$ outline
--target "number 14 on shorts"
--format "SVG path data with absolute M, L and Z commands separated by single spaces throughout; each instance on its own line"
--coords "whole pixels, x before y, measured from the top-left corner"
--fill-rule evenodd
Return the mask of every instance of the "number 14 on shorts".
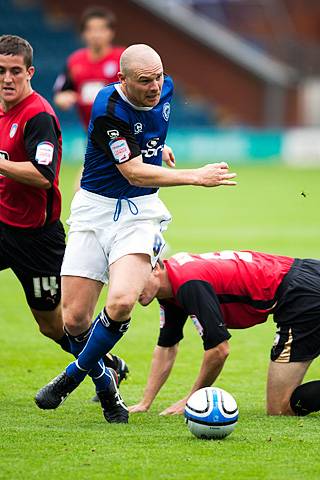
M 42 291 L 46 292 L 50 291 L 51 296 L 53 296 L 57 293 L 59 286 L 57 282 L 57 277 L 55 276 L 51 276 L 49 277 L 34 277 L 33 280 L 34 294 L 35 298 L 41 298 L 42 296 Z

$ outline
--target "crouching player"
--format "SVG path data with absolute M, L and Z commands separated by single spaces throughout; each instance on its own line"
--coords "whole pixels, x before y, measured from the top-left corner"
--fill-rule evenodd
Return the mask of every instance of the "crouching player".
M 168 378 L 175 361 L 179 342 L 183 337 L 183 329 L 188 316 L 192 317 L 202 338 L 205 352 L 199 374 L 191 390 L 186 397 L 165 410 L 162 414 L 181 414 L 190 395 L 200 388 L 212 385 L 220 373 L 229 353 L 229 328 L 248 328 L 266 321 L 269 314 L 273 314 L 278 330 L 271 352 L 267 388 L 267 414 L 272 415 L 303 415 L 320 410 L 320 380 L 301 384 L 307 369 L 320 352 L 320 261 L 312 259 L 298 259 L 249 251 L 224 251 L 199 255 L 180 253 L 163 262 L 158 262 L 138 301 L 145 307 L 155 298 L 159 300 L 161 312 L 160 335 L 153 356 L 150 375 L 141 402 L 130 408 L 131 413 L 147 411 L 161 388 Z

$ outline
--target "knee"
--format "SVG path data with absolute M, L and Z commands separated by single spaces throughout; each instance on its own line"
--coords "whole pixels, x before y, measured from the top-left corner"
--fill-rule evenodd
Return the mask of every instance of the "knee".
M 74 336 L 78 335 L 89 328 L 91 324 L 92 318 L 92 314 L 79 306 L 70 305 L 65 303 L 62 306 L 63 322 L 67 332 Z
M 122 321 L 126 320 L 130 317 L 131 313 L 136 301 L 136 296 L 132 294 L 119 294 L 117 295 L 112 295 L 111 298 L 108 298 L 107 307 L 107 311 L 110 318 L 116 321 Z

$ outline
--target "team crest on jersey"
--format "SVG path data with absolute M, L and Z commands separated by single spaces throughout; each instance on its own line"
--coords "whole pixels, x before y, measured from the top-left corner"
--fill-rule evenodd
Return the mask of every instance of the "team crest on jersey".
M 142 132 L 143 131 L 143 127 L 142 123 L 138 122 L 139 123 L 135 123 L 134 126 L 134 134 L 138 134 Z
M 103 69 L 104 75 L 107 77 L 112 77 L 116 75 L 118 71 L 118 66 L 117 62 L 113 61 L 109 61 L 104 64 Z
M 169 120 L 170 115 L 171 107 L 169 102 L 166 102 L 163 106 L 162 114 L 164 119 L 167 121 Z
M 127 142 L 125 138 L 117 138 L 116 140 L 112 140 L 109 144 L 113 156 L 118 163 L 121 163 L 126 161 L 130 159 L 131 152 Z
M 114 129 L 115 130 L 108 130 L 107 133 L 109 137 L 113 140 L 119 137 L 120 135 L 119 131 Z
M 13 123 L 10 130 L 9 137 L 12 139 L 15 135 L 18 128 L 18 124 L 17 123 Z

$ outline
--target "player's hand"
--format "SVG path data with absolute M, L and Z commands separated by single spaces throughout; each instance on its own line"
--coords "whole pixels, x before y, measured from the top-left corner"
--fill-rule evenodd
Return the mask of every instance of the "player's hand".
M 236 173 L 229 173 L 229 168 L 228 164 L 224 162 L 217 163 L 208 164 L 203 167 L 197 169 L 197 173 L 199 185 L 207 187 L 214 187 L 224 185 L 229 186 L 233 186 L 238 183 L 232 180 L 232 179 L 236 177 Z
M 184 412 L 185 407 L 187 400 L 188 399 L 182 399 L 180 400 L 169 407 L 160 413 L 159 415 L 165 416 L 168 415 L 182 415 Z
M 129 406 L 128 409 L 130 413 L 143 413 L 148 411 L 149 409 L 149 407 L 144 404 L 141 402 L 137 404 L 132 406 Z
M 68 110 L 74 106 L 77 103 L 78 97 L 77 93 L 73 91 L 70 90 L 66 91 L 59 92 L 55 95 L 54 100 L 55 104 L 62 110 Z
M 176 164 L 175 163 L 175 157 L 172 150 L 169 146 L 165 145 L 164 146 L 162 153 L 162 161 L 166 163 L 168 167 L 173 168 L 175 168 Z

